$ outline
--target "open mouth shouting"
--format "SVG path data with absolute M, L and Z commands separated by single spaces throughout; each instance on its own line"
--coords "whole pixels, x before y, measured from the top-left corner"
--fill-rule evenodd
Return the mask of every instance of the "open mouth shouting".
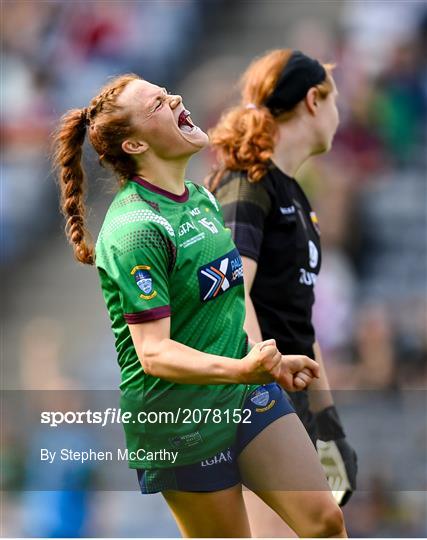
M 179 114 L 178 119 L 176 120 L 178 128 L 180 132 L 182 137 L 189 143 L 194 146 L 200 149 L 204 147 L 208 144 L 209 140 L 207 135 L 201 128 L 194 124 L 190 116 L 190 111 L 184 108 Z
M 197 126 L 194 125 L 191 119 L 190 115 L 190 111 L 184 109 L 180 114 L 178 118 L 178 125 L 179 129 L 185 133 L 190 133 L 197 129 Z

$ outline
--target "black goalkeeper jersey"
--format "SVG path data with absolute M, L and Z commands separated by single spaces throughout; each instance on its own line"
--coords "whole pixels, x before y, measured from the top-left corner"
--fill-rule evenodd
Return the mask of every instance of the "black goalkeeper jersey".
M 225 173 L 215 194 L 222 205 L 226 226 L 231 228 L 235 243 L 241 255 L 257 261 L 257 271 L 251 292 L 251 297 L 258 317 L 263 339 L 275 338 L 281 354 L 304 354 L 314 359 L 313 346 L 315 334 L 311 319 L 314 300 L 314 287 L 321 263 L 320 239 L 317 219 L 304 192 L 295 179 L 291 178 L 272 165 L 262 180 L 256 183 L 249 183 L 246 173 L 233 171 Z

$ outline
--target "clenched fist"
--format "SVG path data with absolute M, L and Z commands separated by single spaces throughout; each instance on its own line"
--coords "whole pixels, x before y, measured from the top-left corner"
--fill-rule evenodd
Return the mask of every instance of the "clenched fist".
M 248 383 L 263 384 L 274 381 L 278 382 L 286 391 L 295 391 L 302 390 L 308 387 L 312 380 L 319 377 L 319 365 L 315 361 L 304 355 L 283 355 L 278 351 L 274 338 L 263 342 L 257 343 L 243 360 L 245 364 L 245 371 L 244 382 Z

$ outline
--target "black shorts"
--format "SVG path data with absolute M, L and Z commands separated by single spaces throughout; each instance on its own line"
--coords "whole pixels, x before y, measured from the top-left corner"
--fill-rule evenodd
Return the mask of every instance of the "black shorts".
M 276 383 L 260 386 L 249 394 L 242 408 L 251 410 L 250 423 L 239 423 L 235 443 L 231 446 L 214 455 L 194 464 L 169 468 L 155 469 L 137 469 L 138 480 L 142 494 L 154 493 L 168 490 L 175 490 L 191 492 L 209 492 L 221 490 L 231 487 L 241 482 L 237 459 L 240 453 L 251 440 L 270 424 L 282 416 L 295 412 L 282 388 Z
M 310 411 L 307 390 L 297 392 L 293 393 L 286 393 L 290 399 L 299 418 L 303 424 L 314 446 L 316 447 L 316 441 L 318 437 L 317 429 L 314 414 Z

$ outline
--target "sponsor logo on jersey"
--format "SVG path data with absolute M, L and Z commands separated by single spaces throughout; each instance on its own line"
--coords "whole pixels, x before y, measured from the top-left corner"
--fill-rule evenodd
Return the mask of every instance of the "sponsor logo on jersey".
M 299 270 L 300 275 L 299 278 L 299 283 L 303 285 L 310 286 L 314 286 L 316 282 L 317 278 L 317 273 L 307 270 L 301 267 Z M 315 244 L 312 240 L 308 240 L 308 259 L 309 265 L 311 269 L 315 269 L 318 265 L 319 261 L 319 252 Z
M 133 276 L 138 287 L 143 293 L 139 295 L 141 299 L 149 300 L 153 298 L 157 295 L 157 291 L 153 290 L 153 280 L 150 272 L 151 268 L 150 266 L 143 265 L 139 265 L 134 267 L 131 271 L 131 275 Z
M 203 303 L 217 297 L 236 285 L 243 284 L 243 267 L 240 255 L 236 248 L 227 254 L 203 266 L 198 269 L 198 276 L 200 291 L 200 298 Z
M 192 230 L 196 230 L 196 227 L 192 222 L 186 221 L 179 226 L 178 232 L 178 236 L 180 237 L 186 234 Z
M 211 458 L 201 461 L 201 466 L 203 467 L 215 465 L 226 462 L 231 463 L 233 462 L 233 457 L 230 449 L 225 450 L 227 451 L 223 451 L 216 454 L 216 455 Z
M 202 232 L 198 234 L 187 239 L 179 244 L 179 247 L 183 247 L 184 249 L 204 239 L 206 235 L 204 232 Z
M 214 223 L 206 218 L 203 218 L 197 221 L 205 227 L 214 234 L 216 234 L 218 233 L 218 229 Z
M 251 398 L 251 402 L 258 406 L 255 410 L 259 413 L 265 412 L 269 410 L 274 406 L 276 402 L 273 398 L 269 404 L 270 396 L 269 391 L 264 388 L 260 388 L 256 390 L 255 389 L 254 394 Z
M 303 268 L 300 268 L 300 274 L 299 283 L 309 286 L 314 286 L 316 282 L 317 276 L 317 274 L 308 271 Z
M 202 214 L 201 213 L 201 212 L 199 208 L 200 207 L 195 207 L 194 209 L 190 210 L 190 215 L 194 217 L 194 216 Z
M 168 440 L 174 448 L 191 447 L 200 443 L 204 441 L 199 431 L 195 432 L 180 436 L 176 436 Z
M 302 285 L 306 285 L 309 287 L 313 287 L 316 283 L 317 278 L 317 274 L 308 270 L 304 268 L 299 268 L 300 277 L 299 275 L 299 281 Z M 308 240 L 308 263 L 310 266 L 310 268 L 314 270 L 319 263 L 319 252 L 315 244 L 312 240 Z
M 319 254 L 316 246 L 312 240 L 308 240 L 309 259 L 309 263 L 310 267 L 314 269 L 317 266 L 319 258 Z
M 284 215 L 289 215 L 294 214 L 296 210 L 294 205 L 290 205 L 292 206 L 284 207 L 280 207 L 280 212 Z

